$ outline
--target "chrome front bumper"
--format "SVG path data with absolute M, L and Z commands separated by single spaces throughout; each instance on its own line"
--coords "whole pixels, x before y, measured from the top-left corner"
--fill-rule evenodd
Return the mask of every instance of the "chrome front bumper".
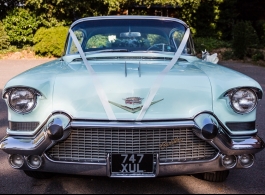
M 105 176 L 115 178 L 149 178 L 165 176 L 171 176 L 193 174 L 207 172 L 219 171 L 228 170 L 221 163 L 223 156 L 224 155 L 218 154 L 215 158 L 209 161 L 204 161 L 206 162 L 201 161 L 189 163 L 162 163 L 154 162 L 154 170 L 153 174 L 134 174 L 136 173 L 121 174 L 111 173 L 111 163 L 107 157 L 107 163 L 65 163 L 53 161 L 45 155 L 42 156 L 43 161 L 42 166 L 38 169 L 36 171 L 50 172 L 66 174 L 82 175 L 93 176 Z M 24 170 L 32 170 L 26 163 L 19 169 Z M 238 162 L 234 168 L 244 168 Z
M 30 170 L 34 169 L 38 171 L 52 172 L 72 174 L 89 175 L 116 177 L 150 177 L 176 175 L 191 174 L 215 171 L 220 171 L 233 168 L 249 168 L 253 163 L 246 166 L 242 165 L 241 160 L 244 156 L 249 154 L 253 159 L 254 163 L 254 154 L 264 149 L 264 142 L 258 135 L 248 136 L 238 136 L 235 138 L 229 137 L 218 125 L 216 120 L 210 114 L 203 114 L 193 120 L 177 122 L 144 122 L 96 122 L 74 121 L 70 122 L 67 128 L 62 129 L 60 120 L 56 119 L 45 128 L 45 125 L 36 137 L 16 136 L 7 135 L 0 143 L 0 147 L 5 153 L 10 154 L 9 161 L 12 155 L 19 155 L 23 158 L 24 162 L 20 167 L 12 167 L 23 170 Z M 111 154 L 106 154 L 105 162 L 78 162 L 56 161 L 47 156 L 45 152 L 59 142 L 66 139 L 69 135 L 72 128 L 100 128 L 112 127 L 141 128 L 155 127 L 153 126 L 161 128 L 173 126 L 182 127 L 193 127 L 193 133 L 201 139 L 207 142 L 219 151 L 212 159 L 204 160 L 180 162 L 159 162 L 159 154 L 154 154 L 156 158 L 153 163 L 153 172 L 148 174 L 122 173 L 111 173 Z M 33 155 L 38 155 L 41 159 L 41 166 L 34 168 L 28 164 L 28 158 Z M 225 157 L 232 157 L 235 161 L 233 166 L 224 166 L 223 162 Z

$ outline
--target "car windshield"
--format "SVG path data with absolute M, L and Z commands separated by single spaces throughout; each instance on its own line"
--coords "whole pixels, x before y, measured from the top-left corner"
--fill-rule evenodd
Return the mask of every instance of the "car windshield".
M 75 34 L 84 52 L 134 52 L 176 52 L 187 28 L 181 23 L 173 20 L 145 19 L 123 19 L 110 19 L 88 20 L 81 21 L 72 27 L 72 30 Z M 71 37 L 68 36 L 66 51 L 65 50 L 66 55 L 76 54 L 78 51 Z M 195 53 L 192 41 L 190 37 L 183 52 L 185 54 L 194 55 Z

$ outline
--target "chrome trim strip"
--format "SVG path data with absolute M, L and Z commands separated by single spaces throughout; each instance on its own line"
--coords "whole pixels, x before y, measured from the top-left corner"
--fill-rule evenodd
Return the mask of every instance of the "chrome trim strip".
M 88 165 L 103 166 L 107 166 L 107 162 L 106 163 L 99 163 L 83 162 L 79 162 L 63 161 L 56 161 L 50 158 L 49 157 L 45 152 L 43 155 L 47 160 L 49 160 L 51 162 L 58 164 L 75 164 Z M 108 161 L 110 159 L 106 160 Z
M 65 116 L 69 118 L 70 121 L 72 118 L 72 116 L 71 116 L 65 112 L 63 111 L 58 111 L 60 110 L 56 111 L 55 111 L 48 115 L 47 119 L 38 126 L 40 127 L 34 130 L 35 131 L 27 132 L 23 131 L 19 132 L 17 131 L 13 131 L 8 128 L 7 129 L 7 133 L 8 135 L 25 136 L 33 136 L 37 133 L 42 130 L 45 125 L 46 125 L 50 118 L 58 114 L 58 115 L 60 114 Z
M 42 153 L 46 150 L 48 146 L 52 144 L 52 142 L 48 137 L 46 133 L 42 132 L 41 134 L 35 137 L 18 137 L 6 136 L 2 141 L 1 139 L 0 147 L 3 151 L 9 154 L 13 154 L 30 155 L 42 155 Z
M 98 16 L 82 18 L 74 22 L 73 23 L 70 27 L 71 28 L 77 24 L 86 21 L 96 20 L 113 19 L 137 19 L 141 20 L 144 19 L 148 19 L 153 20 L 151 19 L 160 20 L 174 21 L 180 23 L 186 27 L 187 28 L 189 27 L 185 22 L 179 19 L 174 18 L 170 17 L 152 16 L 145 16 L 127 15 L 120 15 L 118 16 Z
M 141 76 L 141 64 L 139 60 L 138 70 L 138 74 L 140 78 Z
M 126 60 L 124 64 L 125 66 L 125 77 L 127 77 L 127 67 Z
M 171 127 L 175 126 L 180 127 L 195 127 L 195 123 L 192 121 L 181 121 L 173 122 L 169 121 L 165 122 L 107 122 L 98 122 L 90 121 L 92 122 L 80 121 L 72 121 L 69 125 L 73 128 L 147 128 L 152 127 L 152 128 Z
M 228 90 L 225 92 L 224 93 L 223 97 L 227 96 L 230 93 L 237 90 L 241 88 L 247 88 L 253 90 L 255 92 L 258 99 L 259 100 L 263 99 L 262 98 L 263 93 L 259 88 L 251 86 L 239 86 L 235 88 L 232 88 Z
M 184 164 L 203 163 L 210 162 L 216 160 L 221 154 L 219 151 L 212 159 L 202 160 L 193 161 L 183 162 L 174 162 L 160 163 L 158 164 L 161 166 L 173 165 Z
M 10 87 L 4 89 L 2 92 L 2 99 L 6 99 L 6 97 L 4 97 L 14 89 L 17 88 L 27 88 L 33 91 L 34 91 L 35 94 L 44 98 L 46 98 L 40 91 L 34 88 L 22 85 L 18 85 Z
M 212 141 L 208 141 L 208 143 L 209 143 L 213 142 L 222 153 L 228 155 L 236 155 L 249 154 L 253 154 L 258 152 L 264 149 L 265 145 L 264 141 L 257 135 L 250 136 L 244 137 L 243 136 L 235 138 L 231 138 L 229 137 L 225 134 L 221 132 L 219 132 L 217 136 Z
M 108 152 L 106 160 L 106 174 L 109 178 L 111 175 L 111 166 L 110 162 L 111 164 L 110 159 L 110 155 Z
M 155 169 L 156 167 L 155 173 L 157 177 L 159 174 L 159 170 L 160 166 L 158 165 L 160 165 L 159 160 L 159 154 L 156 154 L 156 165 Z
M 157 176 L 154 174 L 114 174 L 110 177 L 113 178 L 154 178 Z

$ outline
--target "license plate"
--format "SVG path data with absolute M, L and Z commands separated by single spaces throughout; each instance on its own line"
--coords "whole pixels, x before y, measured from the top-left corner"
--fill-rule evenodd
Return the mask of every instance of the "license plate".
M 112 172 L 115 173 L 153 173 L 153 154 L 112 154 L 112 164 L 111 162 Z

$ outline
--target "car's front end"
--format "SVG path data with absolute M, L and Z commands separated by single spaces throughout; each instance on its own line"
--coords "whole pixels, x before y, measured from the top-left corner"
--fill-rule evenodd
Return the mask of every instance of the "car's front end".
M 233 168 L 248 168 L 253 165 L 256 153 L 264 149 L 264 142 L 258 135 L 258 131 L 255 124 L 258 101 L 262 98 L 263 91 L 259 84 L 251 78 L 217 64 L 206 62 L 195 57 L 191 37 L 186 34 L 188 27 L 181 21 L 171 18 L 128 16 L 118 17 L 95 17 L 79 20 L 72 25 L 67 41 L 65 54 L 62 58 L 42 65 L 21 74 L 9 81 L 5 87 L 3 97 L 8 106 L 9 124 L 6 137 L 1 141 L 0 148 L 9 155 L 10 165 L 14 168 L 24 170 L 29 176 L 35 176 L 39 173 L 61 173 L 117 177 L 150 177 L 204 173 L 224 173 Z M 178 57 L 178 47 L 185 46 Z M 215 181 L 223 180 L 221 176 L 210 180 Z M 184 39 L 188 37 L 184 45 L 179 37 Z

